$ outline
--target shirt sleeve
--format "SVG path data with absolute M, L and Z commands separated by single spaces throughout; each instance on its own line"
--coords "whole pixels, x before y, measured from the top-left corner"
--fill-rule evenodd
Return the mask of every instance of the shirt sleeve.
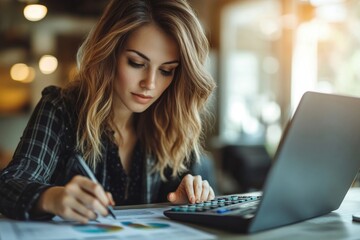
M 42 97 L 33 112 L 16 149 L 12 160 L 8 166 L 0 173 L 0 212 L 9 218 L 20 219 L 49 218 L 53 216 L 48 214 L 40 215 L 32 215 L 31 210 L 36 203 L 41 193 L 51 186 L 50 180 L 58 162 L 60 152 L 62 147 L 63 123 L 64 110 L 61 104 L 60 91 L 54 87 L 44 89 Z

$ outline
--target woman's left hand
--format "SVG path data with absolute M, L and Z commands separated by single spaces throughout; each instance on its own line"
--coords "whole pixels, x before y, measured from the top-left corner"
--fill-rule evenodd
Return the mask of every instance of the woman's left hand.
M 215 195 L 213 190 L 209 184 L 207 180 L 202 180 L 202 177 L 200 175 L 194 176 L 187 174 L 182 180 L 180 184 L 175 192 L 170 192 L 167 197 L 170 202 L 174 204 L 179 204 L 188 203 L 188 202 L 192 204 L 206 201 L 214 199 Z

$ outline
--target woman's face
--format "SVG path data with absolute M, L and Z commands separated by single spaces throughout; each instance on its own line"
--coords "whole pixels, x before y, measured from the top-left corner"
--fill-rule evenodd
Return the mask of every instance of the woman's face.
M 179 65 L 179 52 L 177 43 L 168 35 L 155 25 L 144 25 L 132 33 L 127 40 L 122 51 L 119 56 L 118 61 L 118 73 L 117 78 L 114 83 L 115 111 L 120 110 L 128 110 L 131 112 L 143 112 L 160 97 L 173 80 L 176 67 Z

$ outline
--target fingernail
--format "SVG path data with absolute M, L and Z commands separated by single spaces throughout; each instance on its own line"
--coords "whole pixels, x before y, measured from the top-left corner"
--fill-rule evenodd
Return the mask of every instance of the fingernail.
M 170 194 L 170 199 L 173 201 L 175 201 L 175 194 L 173 193 Z

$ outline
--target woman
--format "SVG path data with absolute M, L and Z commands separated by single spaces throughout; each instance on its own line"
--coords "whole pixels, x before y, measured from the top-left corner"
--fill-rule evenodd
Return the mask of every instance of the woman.
M 66 219 L 79 221 L 85 223 L 90 219 L 95 219 L 98 214 L 107 215 L 107 205 L 115 205 L 148 203 L 168 200 L 173 203 L 200 202 L 214 198 L 214 192 L 208 182 L 199 175 L 193 176 L 191 171 L 199 160 L 201 155 L 201 137 L 206 110 L 205 105 L 215 85 L 212 79 L 204 70 L 204 64 L 208 51 L 208 43 L 199 22 L 188 4 L 183 0 L 140 0 L 134 1 L 114 0 L 106 8 L 103 15 L 80 49 L 78 56 L 79 70 L 75 80 L 63 89 L 52 86 L 45 89 L 42 94 L 42 98 L 34 111 L 9 166 L 0 175 L 0 212 L 9 217 L 20 219 L 49 218 L 56 214 Z M 95 183 L 82 176 L 74 157 L 75 153 L 80 153 L 94 171 L 99 183 Z

